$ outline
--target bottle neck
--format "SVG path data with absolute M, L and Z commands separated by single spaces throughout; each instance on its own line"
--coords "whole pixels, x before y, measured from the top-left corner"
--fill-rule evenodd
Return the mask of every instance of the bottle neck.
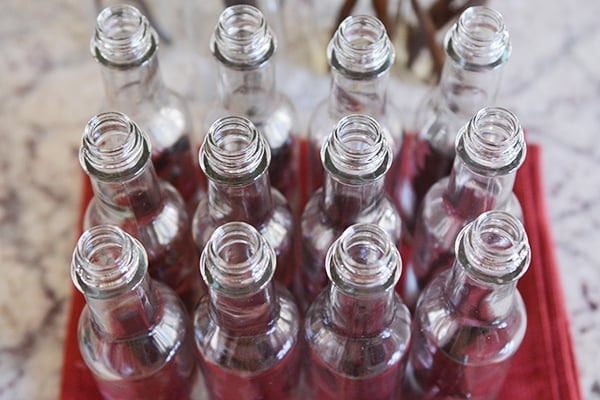
M 247 184 L 239 185 L 230 185 L 221 182 L 210 180 L 208 182 L 208 193 L 209 209 L 214 219 L 220 221 L 245 221 L 252 225 L 256 225 L 266 220 L 273 210 L 273 202 L 268 173 L 265 172 Z
M 97 298 L 86 295 L 86 302 L 91 314 L 93 324 L 98 331 L 105 335 L 120 338 L 136 336 L 148 332 L 154 326 L 159 311 L 160 303 L 157 291 L 149 278 L 147 273 L 139 284 L 132 290 L 110 298 Z
M 323 208 L 325 212 L 333 222 L 340 223 L 344 225 L 349 222 L 357 220 L 360 215 L 367 214 L 381 203 L 385 195 L 385 182 L 383 178 L 376 179 L 372 181 L 359 184 L 350 184 L 342 182 L 334 178 L 330 173 L 326 173 L 323 188 Z
M 231 114 L 246 116 L 254 121 L 261 120 L 267 118 L 272 110 L 277 99 L 274 65 L 270 62 L 267 62 L 253 69 L 239 69 L 231 68 L 223 64 L 219 64 L 219 80 L 218 91 L 224 108 L 228 110 Z
M 275 320 L 279 310 L 273 282 L 269 282 L 268 284 L 257 292 L 241 297 L 233 297 L 214 290 L 210 291 L 210 311 L 215 321 L 220 328 L 233 335 L 238 336 L 251 336 L 260 334 L 266 332 L 272 325 Z
M 380 75 L 375 75 L 370 79 L 365 73 L 365 77 L 360 79 L 351 78 L 332 67 L 331 72 L 332 76 L 331 87 L 328 99 L 328 106 L 330 115 L 340 117 L 344 115 L 360 113 L 375 116 L 381 116 L 385 113 L 387 87 L 389 80 L 389 72 L 387 71 Z
M 160 75 L 160 71 L 157 57 L 154 55 L 141 65 L 130 68 L 117 68 L 106 65 L 102 66 L 101 71 L 107 103 L 112 108 L 131 114 L 143 103 L 146 106 L 153 104 L 160 104 L 166 90 Z
M 345 336 L 352 337 L 366 337 L 375 336 L 381 333 L 391 323 L 395 314 L 394 293 L 391 289 L 379 294 L 366 297 L 355 296 L 347 294 L 335 287 L 335 285 L 330 285 L 328 293 L 330 306 L 329 308 L 329 320 L 336 331 Z

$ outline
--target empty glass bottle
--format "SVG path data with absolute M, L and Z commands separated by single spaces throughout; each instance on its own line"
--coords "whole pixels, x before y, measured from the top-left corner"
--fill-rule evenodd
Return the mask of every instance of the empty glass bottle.
M 149 261 L 149 273 L 153 278 L 165 283 L 176 291 L 190 311 L 206 289 L 197 271 L 198 258 L 193 241 L 190 220 L 181 196 L 170 184 L 159 179 L 150 160 L 150 148 L 147 140 L 135 123 L 124 114 L 115 112 L 108 112 L 92 117 L 85 128 L 79 153 L 81 166 L 90 177 L 94 195 L 86 210 L 84 224 L 86 228 L 102 224 L 114 224 L 140 240 L 146 249 Z
M 275 400 L 292 400 L 298 394 L 300 377 L 301 353 L 299 342 L 300 314 L 289 292 L 272 279 L 277 266 L 274 250 L 255 228 L 243 222 L 228 222 L 214 231 L 201 256 L 200 269 L 210 293 L 203 298 L 195 312 L 194 324 L 196 344 L 211 400 L 252 400 L 256 399 Z
M 251 5 L 235 5 L 227 8 L 222 12 L 211 40 L 211 50 L 217 62 L 219 75 L 218 84 L 219 103 L 214 108 L 207 111 L 205 118 L 207 127 L 219 118 L 228 115 L 243 116 L 251 120 L 265 137 L 271 149 L 271 164 L 269 169 L 272 185 L 280 191 L 297 210 L 299 206 L 299 186 L 297 182 L 297 139 L 298 129 L 295 110 L 289 98 L 277 90 L 273 58 L 276 50 L 276 42 L 275 37 L 261 11 Z
M 80 315 L 78 334 L 79 347 L 84 361 L 93 374 L 103 397 L 108 400 L 126 399 L 131 400 L 159 399 L 164 400 L 188 400 L 197 377 L 192 325 L 180 299 L 170 288 L 150 278 L 147 273 L 148 262 L 143 245 L 115 225 L 100 225 L 90 229 L 82 234 L 73 253 L 71 272 L 73 283 L 84 295 L 87 304 Z
M 161 78 L 157 54 L 158 48 L 158 37 L 146 18 L 133 6 L 120 4 L 108 7 L 98 14 L 95 32 L 91 42 L 91 52 L 101 67 L 106 97 L 106 105 L 109 110 L 118 110 L 128 115 L 139 124 L 147 134 L 152 146 L 152 161 L 159 176 L 172 184 L 181 194 L 188 207 L 188 211 L 193 212 L 198 201 L 202 197 L 201 174 L 192 151 L 190 139 L 192 128 L 191 116 L 183 98 L 165 86 Z
M 412 345 L 409 353 L 404 392 L 407 399 L 450 399 L 489 400 L 495 399 L 503 384 L 510 366 L 510 360 L 518 349 L 525 334 L 527 317 L 523 301 L 516 287 L 518 281 L 527 270 L 530 260 L 530 249 L 524 228 L 518 219 L 504 211 L 489 211 L 481 215 L 461 231 L 456 242 L 456 259 L 451 269 L 439 274 L 426 288 L 418 302 L 414 318 Z
M 394 243 L 399 244 L 401 235 L 401 219 L 391 199 L 386 195 L 384 184 L 385 175 L 392 162 L 392 152 L 381 127 L 375 119 L 365 115 L 349 115 L 341 119 L 323 146 L 321 153 L 322 164 L 325 170 L 324 186 L 313 194 L 305 208 L 301 220 L 302 244 L 303 246 L 301 272 L 296 291 L 304 309 L 312 302 L 327 282 L 325 270 L 325 256 L 331 244 L 350 225 L 360 222 L 370 222 L 378 225 L 388 232 Z
M 412 134 L 406 136 L 402 155 L 406 158 L 398 171 L 398 176 L 393 177 L 393 198 L 402 217 L 406 230 L 405 239 L 409 239 L 414 232 L 417 212 L 428 190 L 436 181 L 449 174 L 455 155 L 454 144 L 457 132 L 480 108 L 492 104 L 499 89 L 503 67 L 509 57 L 511 48 L 508 33 L 500 13 L 488 7 L 479 6 L 469 8 L 463 12 L 456 23 L 447 33 L 445 39 L 446 58 L 439 83 L 423 100 L 417 111 Z
M 297 261 L 295 251 L 295 226 L 293 217 L 286 200 L 279 191 L 271 187 L 269 175 L 270 149 L 264 137 L 255 127 L 251 121 L 243 117 L 229 116 L 216 120 L 207 133 L 199 154 L 200 164 L 208 180 L 207 195 L 199 204 L 193 219 L 193 235 L 198 251 L 202 251 L 214 230 L 225 222 L 242 221 L 251 224 L 261 233 L 275 250 L 278 268 L 275 272 L 275 278 L 286 286 L 291 287 Z
M 308 398 L 316 400 L 363 400 L 395 400 L 400 398 L 400 392 L 411 332 L 411 319 L 409 311 L 394 290 L 401 273 L 401 259 L 398 251 L 387 232 L 374 224 L 355 224 L 348 228 L 333 244 L 327 253 L 326 268 L 330 283 L 320 294 L 307 312 L 305 323 L 305 337 L 308 344 L 310 355 L 307 372 Z
M 422 209 L 418 216 L 412 249 L 412 257 L 406 268 L 403 297 L 409 308 L 413 309 L 419 294 L 426 284 L 438 273 L 451 267 L 454 257 L 454 243 L 459 232 L 464 226 L 482 213 L 489 210 L 504 210 L 518 216 L 522 215 L 520 204 L 513 192 L 513 187 L 517 171 L 524 161 L 526 153 L 526 146 L 522 129 L 516 116 L 506 109 L 497 107 L 487 107 L 480 110 L 459 132 L 456 141 L 456 157 L 451 175 L 438 181 L 428 192 L 423 201 Z
M 329 134 L 343 116 L 351 114 L 366 114 L 376 119 L 381 125 L 391 147 L 394 158 L 398 154 L 402 144 L 403 127 L 398 117 L 399 113 L 388 99 L 387 92 L 390 71 L 395 55 L 392 43 L 388 37 L 384 26 L 376 17 L 364 15 L 348 17 L 340 24 L 328 46 L 328 58 L 331 75 L 331 85 L 328 98 L 321 102 L 314 111 L 309 123 L 308 138 L 308 161 L 309 193 L 311 193 L 323 184 L 324 171 L 319 160 L 320 151 Z

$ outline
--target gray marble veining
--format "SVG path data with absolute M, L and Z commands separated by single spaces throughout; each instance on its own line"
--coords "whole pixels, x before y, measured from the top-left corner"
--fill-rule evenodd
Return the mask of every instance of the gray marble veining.
M 91 31 L 89 9 L 76 0 L 57 0 L 42 2 L 8 0 L 3 2 L 0 18 L 0 253 L 2 276 L 0 280 L 0 399 L 56 399 L 59 391 L 63 346 L 71 286 L 69 271 L 70 256 L 77 236 L 77 213 L 80 197 L 80 171 L 77 154 L 81 131 L 88 118 L 99 109 L 102 93 L 99 72 L 89 53 L 88 44 Z M 515 111 L 528 131 L 529 139 L 542 145 L 546 197 L 580 372 L 582 387 L 585 399 L 600 399 L 600 374 L 596 365 L 600 349 L 600 264 L 596 251 L 600 241 L 600 151 L 597 131 L 600 124 L 600 26 L 600 2 L 542 1 L 497 0 L 489 2 L 504 14 L 513 41 L 513 54 L 507 66 L 499 103 Z M 190 65 L 187 60 L 165 48 L 161 57 L 165 80 L 193 99 L 197 119 L 201 117 L 201 103 L 213 95 L 210 90 L 198 92 L 196 86 L 206 85 L 209 79 L 192 80 L 194 68 L 206 72 L 210 64 Z M 314 106 L 314 99 L 324 97 L 328 83 L 327 77 L 291 66 L 279 80 L 282 87 L 295 101 L 304 122 Z M 395 79 L 391 87 L 393 99 L 409 116 L 426 88 L 416 84 L 406 84 Z

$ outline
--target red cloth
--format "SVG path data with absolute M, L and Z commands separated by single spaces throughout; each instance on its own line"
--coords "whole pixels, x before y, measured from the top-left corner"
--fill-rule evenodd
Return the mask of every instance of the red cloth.
M 569 328 L 569 319 L 565 309 L 559 273 L 554 254 L 553 243 L 547 219 L 541 176 L 540 148 L 531 144 L 528 148 L 528 156 L 517 177 L 515 191 L 524 209 L 525 225 L 532 248 L 532 262 L 530 268 L 520 282 L 519 287 L 526 304 L 528 316 L 528 325 L 525 339 L 512 362 L 512 366 L 499 399 L 523 400 L 539 399 L 544 400 L 578 400 L 582 398 Z M 61 393 L 61 400 L 101 400 L 92 376 L 81 358 L 77 343 L 77 326 L 79 315 L 84 304 L 83 296 L 73 288 L 72 303 L 67 327 Z M 91 190 L 88 180 L 84 179 L 79 226 L 86 205 L 91 197 Z

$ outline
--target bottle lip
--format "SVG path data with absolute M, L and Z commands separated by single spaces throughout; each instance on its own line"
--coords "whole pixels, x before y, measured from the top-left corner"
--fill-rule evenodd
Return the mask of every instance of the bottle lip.
M 481 282 L 499 285 L 503 285 L 515 282 L 523 276 L 529 267 L 531 258 L 531 251 L 527 235 L 524 227 L 518 218 L 504 211 L 493 210 L 483 213 L 477 218 L 462 229 L 457 238 L 455 246 L 456 258 L 459 263 L 471 277 Z
M 144 64 L 156 54 L 159 44 L 159 38 L 147 19 L 138 9 L 130 5 L 122 4 L 117 4 L 104 8 L 98 15 L 96 21 L 96 28 L 90 43 L 90 50 L 93 57 L 101 64 L 117 69 L 127 69 Z
M 394 289 L 400 277 L 402 269 L 402 262 L 399 252 L 388 233 L 375 224 L 365 223 L 360 223 L 349 226 L 330 247 L 326 255 L 325 264 L 326 271 L 330 281 L 333 285 L 347 295 L 368 297 L 375 296 Z
M 509 33 L 505 26 L 502 14 L 492 8 L 484 6 L 472 6 L 463 11 L 458 20 L 446 34 L 444 40 L 445 51 L 449 58 L 466 70 L 496 69 L 505 63 L 510 57 L 512 49 Z
M 117 226 L 111 225 L 98 225 L 87 230 L 81 235 L 73 252 L 71 266 L 71 274 L 72 280 L 77 289 L 87 297 L 102 299 L 110 298 L 133 289 L 139 285 L 147 271 L 148 261 L 146 252 L 140 242 Z
M 330 66 L 350 79 L 360 80 L 377 78 L 389 71 L 394 62 L 395 56 L 395 51 L 382 22 L 374 16 L 366 15 L 350 15 L 341 22 L 328 45 L 327 50 L 328 61 Z
M 483 108 L 476 113 L 458 133 L 455 146 L 457 156 L 474 172 L 483 176 L 498 176 L 505 175 L 515 172 L 523 163 L 526 157 L 527 149 L 523 130 L 516 115 L 509 110 L 502 107 L 491 106 Z
M 321 148 L 321 159 L 323 167 L 334 179 L 347 184 L 365 184 L 383 178 L 391 166 L 392 160 L 392 151 L 381 126 L 374 118 L 363 114 L 352 114 L 341 118 Z
M 257 69 L 267 63 L 273 56 L 277 48 L 277 42 L 274 34 L 262 12 L 256 7 L 245 4 L 229 6 L 220 14 L 219 19 L 210 40 L 209 46 L 212 54 L 219 62 L 232 69 L 238 70 Z
M 200 258 L 200 272 L 209 289 L 233 298 L 244 297 L 258 292 L 271 282 L 276 268 L 276 255 L 274 249 L 264 237 L 252 226 L 244 222 L 235 221 L 226 223 L 217 228 L 212 234 L 203 251 Z
M 135 123 L 125 114 L 118 112 L 111 111 L 101 113 L 94 116 L 88 121 L 83 132 L 79 154 L 80 163 L 84 171 L 89 175 L 102 181 L 111 182 L 127 180 L 139 174 L 150 159 L 150 146 L 149 141 Z
M 248 184 L 268 172 L 271 157 L 270 148 L 265 138 L 248 118 L 238 116 L 228 116 L 217 119 L 211 126 L 199 151 L 199 164 L 209 180 L 219 183 L 236 186 Z

